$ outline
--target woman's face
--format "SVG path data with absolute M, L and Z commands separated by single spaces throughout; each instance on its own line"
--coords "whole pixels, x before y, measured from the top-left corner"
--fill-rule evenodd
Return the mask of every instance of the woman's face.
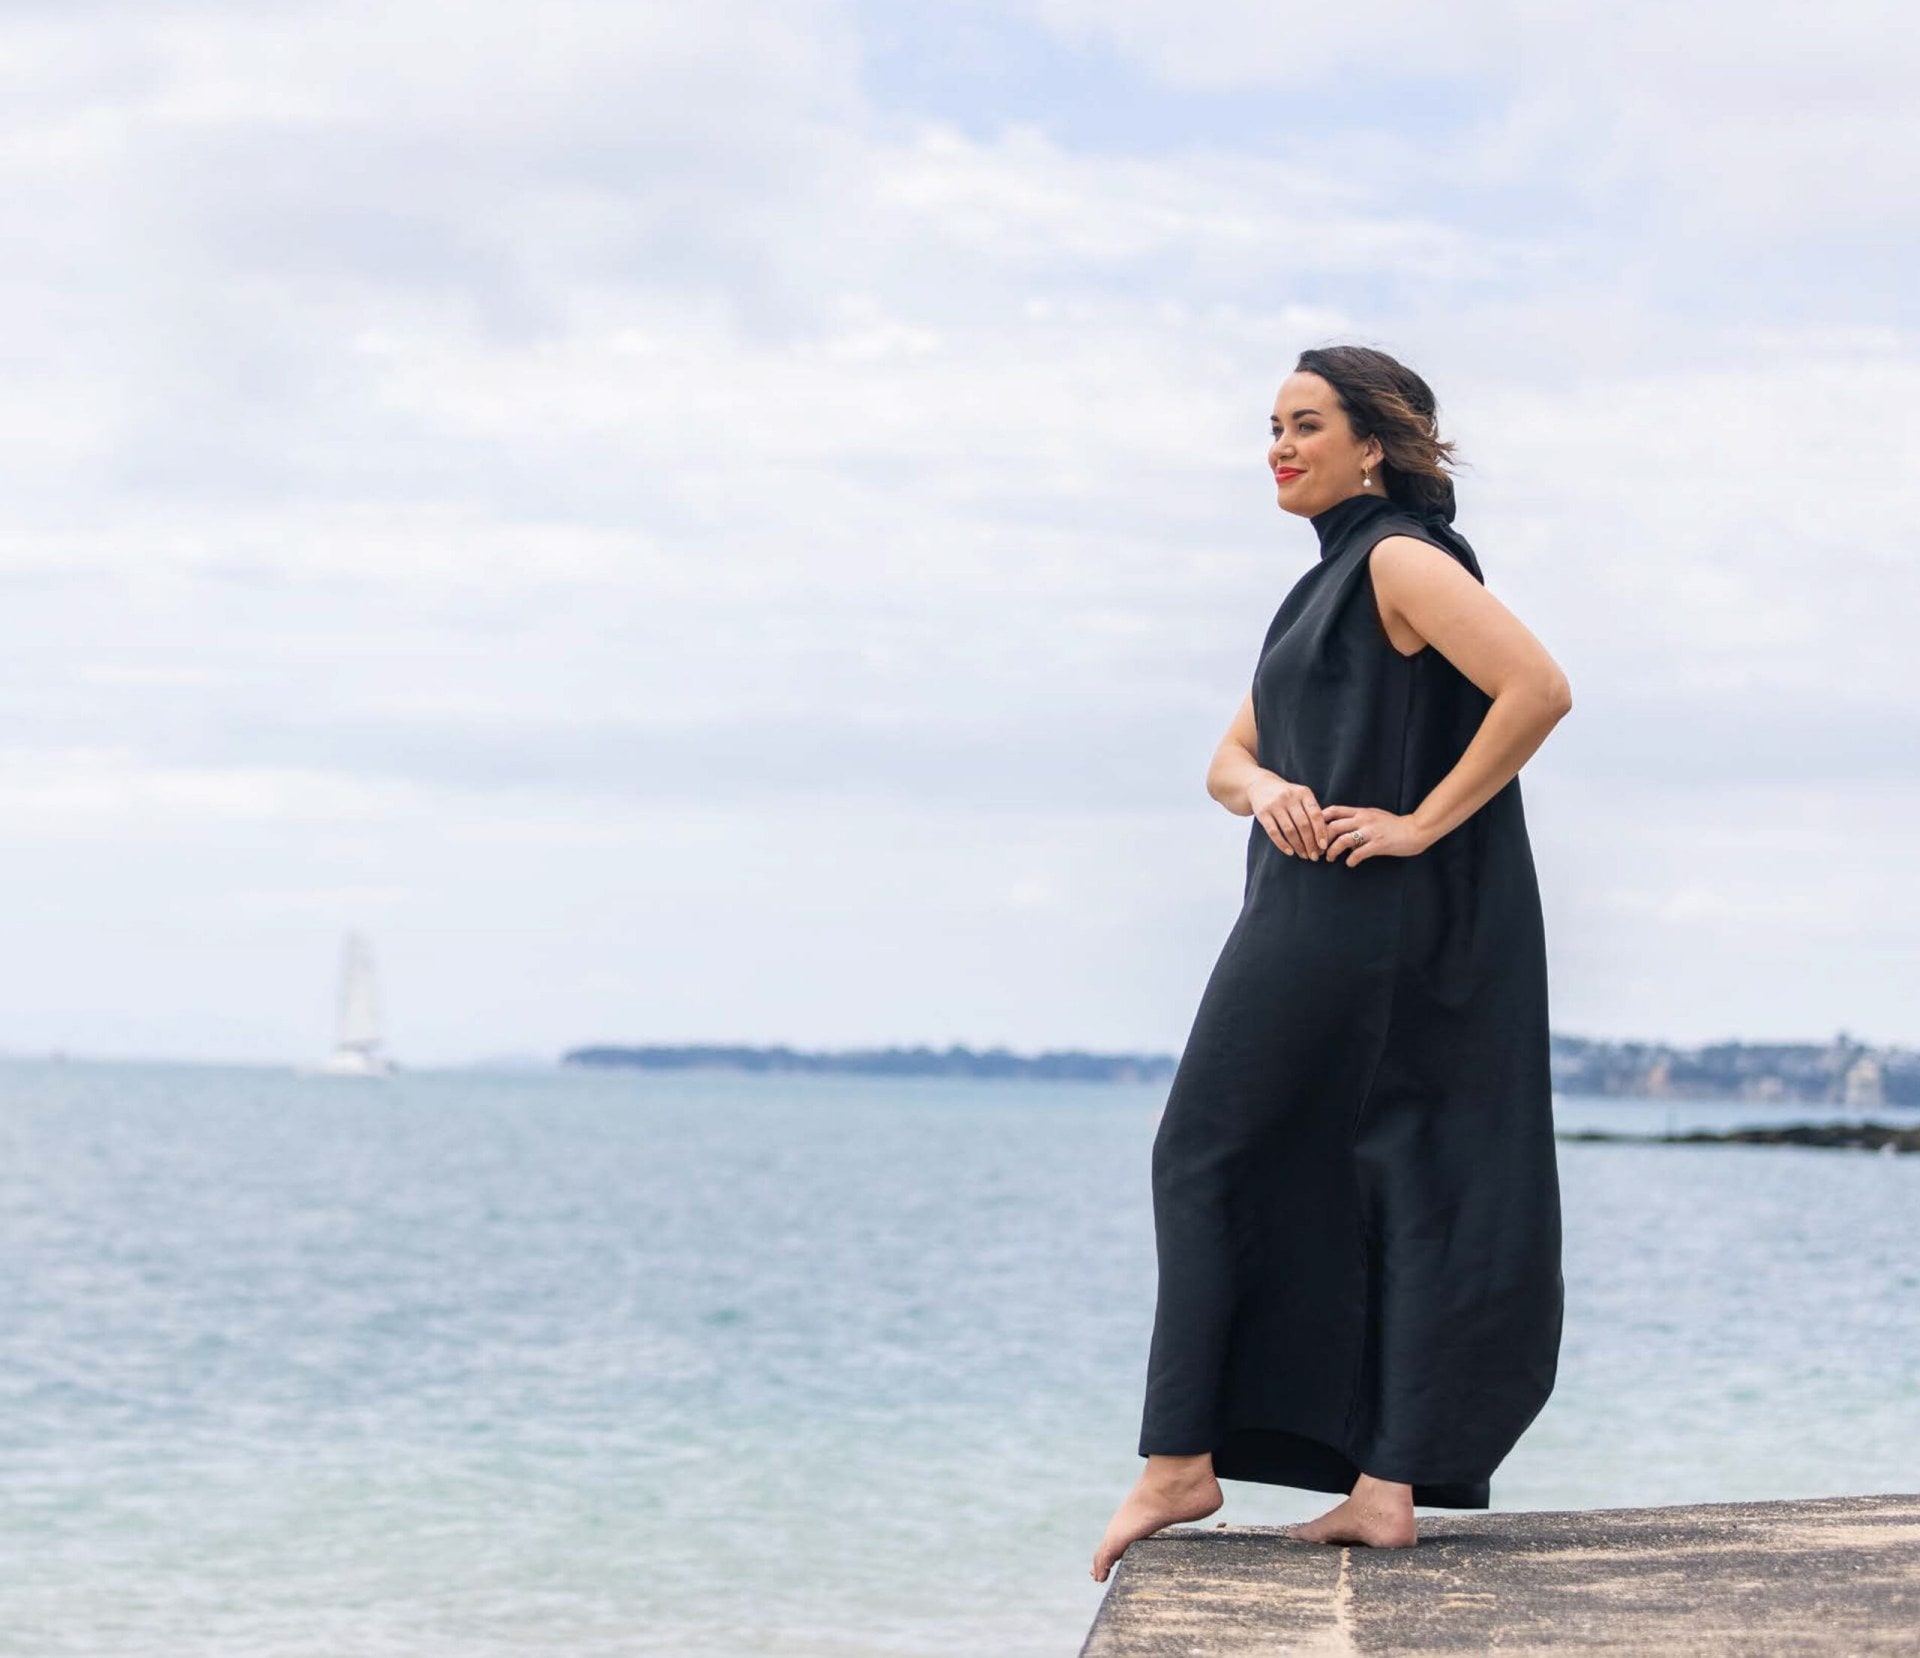
M 1268 461 L 1275 476 L 1278 504 L 1290 513 L 1310 517 L 1357 493 L 1385 494 L 1378 467 L 1382 451 L 1377 439 L 1358 441 L 1331 385 L 1317 374 L 1297 370 L 1284 381 L 1274 404 Z M 1371 474 L 1371 485 L 1363 488 L 1362 477 Z

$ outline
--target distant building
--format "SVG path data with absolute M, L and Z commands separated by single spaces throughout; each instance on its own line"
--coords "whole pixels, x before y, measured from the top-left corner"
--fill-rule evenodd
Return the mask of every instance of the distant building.
M 1850 1105 L 1879 1106 L 1885 1103 L 1883 1072 L 1879 1061 L 1869 1053 L 1858 1058 L 1845 1072 L 1843 1095 L 1844 1102 Z

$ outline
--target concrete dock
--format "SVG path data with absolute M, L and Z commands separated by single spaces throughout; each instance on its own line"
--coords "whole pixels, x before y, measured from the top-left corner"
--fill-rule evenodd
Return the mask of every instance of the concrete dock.
M 1298 1542 L 1278 1528 L 1175 1526 L 1134 1544 L 1117 1564 L 1080 1658 L 1272 1658 L 1276 1655 L 1479 1654 L 1796 1655 L 1920 1654 L 1920 1493 L 1604 1510 L 1419 1514 L 1417 1545 L 1392 1551 Z

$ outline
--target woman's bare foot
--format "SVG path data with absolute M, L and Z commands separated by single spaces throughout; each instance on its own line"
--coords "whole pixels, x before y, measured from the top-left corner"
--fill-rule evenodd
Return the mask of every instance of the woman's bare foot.
M 1309 1522 L 1285 1528 L 1290 1535 L 1302 1541 L 1327 1543 L 1356 1543 L 1376 1547 L 1412 1547 L 1417 1541 L 1411 1485 L 1380 1480 L 1361 1473 L 1351 1494 L 1331 1511 Z
M 1210 1452 L 1192 1456 L 1150 1456 L 1137 1484 L 1115 1512 L 1092 1562 L 1091 1574 L 1096 1581 L 1105 1582 L 1114 1562 L 1137 1540 L 1169 1525 L 1201 1519 L 1222 1507 L 1223 1496 L 1213 1470 Z

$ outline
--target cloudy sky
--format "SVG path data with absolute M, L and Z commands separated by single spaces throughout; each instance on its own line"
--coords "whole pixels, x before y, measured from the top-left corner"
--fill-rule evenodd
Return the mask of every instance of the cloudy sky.
M 1099 0 L 717 0 L 701 6 L 583 0 L 17 0 L 0 11 L 0 581 L 1 1050 L 299 1060 L 325 1048 L 341 932 L 370 933 L 401 1060 L 438 1063 L 600 1040 L 1177 1048 L 1238 903 L 1247 825 L 1207 799 L 1202 778 L 1275 606 L 1316 555 L 1309 527 L 1275 509 L 1263 457 L 1272 392 L 1302 346 L 1353 339 L 1393 349 L 1433 381 L 1465 456 L 1460 521 L 1498 592 L 1567 668 L 1577 706 L 1522 775 L 1547 910 L 1555 1029 L 1600 1037 L 1920 1042 L 1920 666 L 1916 37 L 1895 5 L 1392 3 L 1349 8 Z

